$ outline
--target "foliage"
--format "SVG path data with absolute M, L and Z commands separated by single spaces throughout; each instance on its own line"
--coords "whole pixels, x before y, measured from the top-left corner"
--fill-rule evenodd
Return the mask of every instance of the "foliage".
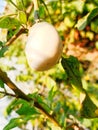
M 17 70 L 18 74 L 15 75 L 15 81 L 13 82 L 19 83 L 28 84 L 28 87 L 31 86 L 29 93 L 26 95 L 27 99 L 22 99 L 18 92 L 14 94 L 10 93 L 5 86 L 6 82 L 4 82 L 2 76 L 0 76 L 0 93 L 4 95 L 0 97 L 10 96 L 12 100 L 6 109 L 6 116 L 11 116 L 13 111 L 17 113 L 17 117 L 11 119 L 8 124 L 4 128 L 4 130 L 8 130 L 17 127 L 21 129 L 25 129 L 29 121 L 32 126 L 32 128 L 36 126 L 36 120 L 38 124 L 38 129 L 41 128 L 46 130 L 55 129 L 71 129 L 76 130 L 76 128 L 86 130 L 86 128 L 94 130 L 98 128 L 98 106 L 98 102 L 97 89 L 98 85 L 97 83 L 98 79 L 94 79 L 94 82 L 88 78 L 91 73 L 89 75 L 89 65 L 85 63 L 92 63 L 91 58 L 90 60 L 85 57 L 81 58 L 81 55 L 86 51 L 89 55 L 89 52 L 96 52 L 97 48 L 97 44 L 95 45 L 98 41 L 98 31 L 97 27 L 98 21 L 98 4 L 97 0 L 92 1 L 88 0 L 82 1 L 77 0 L 69 1 L 71 0 L 65 1 L 59 0 L 55 1 L 41 0 L 39 2 L 39 18 L 52 23 L 56 28 L 61 36 L 64 47 L 63 50 L 63 55 L 60 62 L 56 66 L 49 70 L 44 72 L 36 72 L 30 69 L 27 63 L 24 52 L 25 47 L 24 40 L 27 36 L 23 35 L 19 38 L 18 37 L 22 34 L 27 34 L 29 26 L 31 26 L 34 22 L 34 10 L 33 5 L 31 9 L 32 1 L 30 0 L 27 1 L 23 0 L 17 0 L 13 1 L 11 0 L 7 0 L 7 7 L 10 12 L 9 15 L 5 8 L 5 13 L 0 18 L 0 27 L 2 30 L 7 29 L 6 34 L 6 41 L 1 39 L 0 44 L 0 59 L 1 61 L 0 66 L 4 71 L 8 72 Z M 2 59 L 11 60 L 13 56 L 18 58 L 17 59 L 14 64 L 3 64 Z M 16 65 L 21 65 L 24 64 L 24 68 L 17 69 Z M 14 12 L 10 11 L 12 6 Z M 23 27 L 23 32 L 19 31 Z M 82 50 L 82 54 L 80 55 L 81 50 Z M 27 89 L 26 87 L 23 91 Z M 55 123 L 57 126 L 56 128 Z
M 76 25 L 76 27 L 80 30 L 82 30 L 94 19 L 98 14 L 97 15 L 98 8 L 94 8 L 96 9 L 93 9 L 90 13 L 85 16 L 83 17 L 85 18 L 80 19 Z

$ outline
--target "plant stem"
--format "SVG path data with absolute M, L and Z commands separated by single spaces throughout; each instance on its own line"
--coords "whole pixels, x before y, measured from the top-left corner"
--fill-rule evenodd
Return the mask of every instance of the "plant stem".
M 51 21 L 52 24 L 53 22 L 53 21 L 50 14 L 46 4 L 45 4 L 44 0 L 41 0 L 41 1 L 46 9 L 46 10 Z
M 12 37 L 12 38 L 7 41 L 6 46 L 10 46 L 20 35 L 27 31 L 27 29 L 23 27 L 21 28 L 19 28 L 21 29 L 17 32 L 18 33 L 13 36 Z M 28 7 L 26 11 L 27 15 L 27 19 L 28 19 L 30 15 L 33 8 L 33 3 L 31 3 L 29 7 Z M 10 15 L 11 15 L 11 14 L 10 13 Z
M 32 101 L 32 98 L 29 97 L 15 85 L 10 79 L 5 72 L 3 72 L 0 68 L 0 78 L 12 91 L 13 89 L 13 91 L 16 95 L 17 98 L 21 98 L 29 102 Z M 39 108 L 39 111 L 51 121 L 57 126 L 61 128 L 60 124 L 56 121 L 54 117 L 50 114 L 36 101 L 34 101 L 34 105 L 38 110 Z
M 3 91 L 0 91 L 0 93 L 8 96 L 15 97 L 17 96 L 14 94 Z
M 8 46 L 12 44 L 18 37 L 26 31 L 26 29 L 25 28 L 21 28 L 18 32 L 18 33 L 11 37 L 13 38 L 9 39 L 9 41 L 7 41 L 6 46 Z
M 16 4 L 11 0 L 10 1 L 10 3 L 15 6 L 18 10 L 20 10 Z
M 5 72 L 3 72 L 0 68 L 0 78 L 10 89 L 14 91 L 15 94 L 19 97 L 24 99 L 28 101 L 30 100 L 17 86 L 12 82 Z

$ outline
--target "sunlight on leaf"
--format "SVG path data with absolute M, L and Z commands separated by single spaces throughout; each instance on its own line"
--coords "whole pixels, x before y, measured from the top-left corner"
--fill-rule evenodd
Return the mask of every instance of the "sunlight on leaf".
M 26 16 L 25 12 L 21 11 L 19 11 L 19 20 L 22 24 L 26 24 L 27 20 L 27 16 Z
M 53 112 L 52 111 L 50 107 L 45 101 L 45 99 L 37 93 L 36 92 L 32 94 L 29 94 L 29 98 L 30 97 L 35 101 L 36 101 L 40 104 L 41 104 L 42 107 L 49 113 Z
M 74 26 L 77 28 L 79 29 L 77 30 L 82 30 L 86 27 L 87 23 L 87 19 L 88 15 L 84 17 L 79 20 L 78 21 L 76 25 Z
M 68 57 L 70 58 L 62 58 L 62 61 L 61 62 L 64 69 L 67 74 L 69 83 L 81 91 L 85 92 L 84 91 L 84 90 L 82 86 L 81 77 L 79 70 L 79 63 L 78 59 L 72 56 Z
M 52 108 L 53 101 L 55 94 L 56 96 L 57 91 L 54 90 L 54 87 L 52 87 L 48 94 L 48 96 L 46 100 L 47 100 L 47 102 L 48 106 Z
M 87 25 L 88 24 L 97 16 L 98 16 L 98 8 L 93 9 L 90 13 L 89 13 L 85 16 L 78 20 L 77 24 L 74 26 L 78 28 L 78 30 L 83 30 Z
M 11 130 L 11 129 L 16 127 L 24 123 L 25 121 L 23 119 L 19 118 L 15 118 L 11 119 L 9 123 L 2 129 L 5 130 Z
M 19 100 L 21 101 L 17 100 L 20 101 L 16 103 L 18 104 L 18 103 L 22 106 L 15 112 L 18 113 L 20 115 L 28 115 L 39 114 L 37 110 L 32 106 L 33 105 L 24 100 Z
M 97 107 L 93 102 L 87 94 L 83 102 L 82 103 L 81 116 L 85 117 L 86 118 L 94 118 L 98 117 L 98 113 L 96 113 L 98 109 Z
M 10 28 L 19 27 L 20 26 L 20 22 L 15 18 L 13 18 L 6 16 L 2 16 L 4 17 L 0 17 L 0 28 L 5 28 L 9 29 Z
M 95 32 L 96 33 L 98 33 L 98 19 L 96 19 L 92 21 L 91 24 L 91 30 Z
M 6 110 L 6 116 L 11 114 L 11 113 L 15 108 L 15 104 L 17 101 L 17 99 L 13 99 L 15 100 L 11 100 L 13 101 L 11 102 L 10 103 L 7 107 Z
M 24 8 L 24 1 L 22 0 L 16 0 L 17 7 L 21 10 L 25 9 Z

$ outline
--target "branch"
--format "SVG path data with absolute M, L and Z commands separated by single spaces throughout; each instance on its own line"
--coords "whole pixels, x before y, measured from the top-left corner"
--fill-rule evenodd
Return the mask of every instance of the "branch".
M 19 36 L 25 32 L 26 32 L 26 29 L 25 28 L 21 28 L 18 32 L 17 34 L 13 35 L 11 39 L 9 39 L 9 40 L 6 44 L 6 46 L 8 46 L 12 44 Z
M 14 95 L 7 93 L 5 93 L 5 94 L 19 98 L 23 99 L 29 102 L 32 101 L 32 98 L 29 97 L 15 85 L 10 79 L 5 72 L 3 72 L 0 68 L 0 78 L 12 91 L 16 94 Z M 51 121 L 57 126 L 61 128 L 60 124 L 56 121 L 52 114 L 50 114 L 45 110 L 44 109 L 37 101 L 34 101 L 34 105 L 38 110 L 39 108 L 39 111 Z M 18 37 L 26 31 L 27 31 L 27 29 L 23 27 L 18 31 L 18 33 L 11 37 L 13 38 L 9 39 L 9 41 L 7 41 L 6 46 L 8 46 L 12 44 Z M 26 12 L 27 14 L 27 18 L 28 18 L 33 8 L 33 2 L 29 8 L 28 8 Z M 3 93 L 2 91 L 1 93 Z
M 19 36 L 27 31 L 27 29 L 23 27 L 21 28 L 20 29 L 17 34 L 13 35 L 11 39 L 10 38 L 8 42 L 7 40 L 6 46 L 10 46 Z M 29 7 L 28 7 L 26 11 L 27 16 L 27 20 L 28 19 L 32 11 L 33 7 L 33 3 L 32 1 Z
M 0 79 L 11 89 L 12 89 L 17 96 L 24 99 L 28 101 L 30 101 L 30 99 L 17 87 L 10 79 L 5 72 L 3 72 L 0 68 Z
M 17 98 L 21 98 L 29 102 L 32 101 L 32 98 L 29 97 L 16 86 L 10 79 L 5 72 L 3 72 L 0 68 L 0 79 L 12 90 L 13 90 L 16 95 Z M 51 121 L 57 126 L 61 128 L 60 124 L 56 121 L 52 115 L 51 115 L 46 111 L 44 109 L 37 101 L 34 101 L 34 105 L 38 110 L 39 108 L 39 111 Z

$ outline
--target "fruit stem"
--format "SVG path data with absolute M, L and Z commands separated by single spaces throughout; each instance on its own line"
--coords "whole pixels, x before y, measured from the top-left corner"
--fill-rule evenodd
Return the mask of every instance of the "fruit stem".
M 34 6 L 34 18 L 35 22 L 39 22 L 39 12 L 38 1 L 37 0 L 33 0 Z

